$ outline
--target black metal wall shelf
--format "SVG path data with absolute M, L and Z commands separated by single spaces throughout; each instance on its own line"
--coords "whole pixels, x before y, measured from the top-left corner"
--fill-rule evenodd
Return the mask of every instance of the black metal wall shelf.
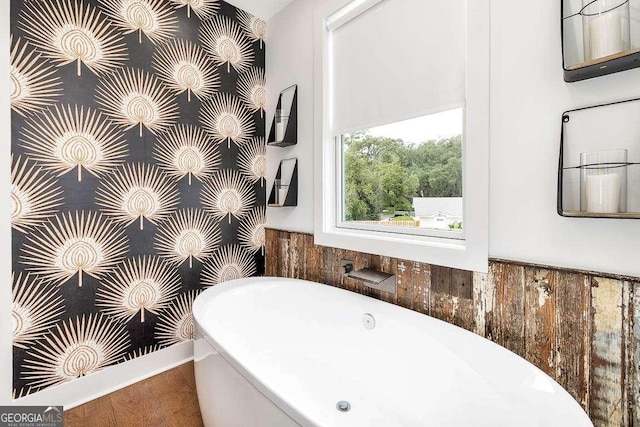
M 557 201 L 557 213 L 565 217 L 635 219 L 640 219 L 640 119 L 640 98 L 575 109 L 563 112 L 558 172 Z
M 634 49 L 622 53 L 613 55 L 596 60 L 570 66 L 564 68 L 564 80 L 567 82 L 575 82 L 628 70 L 635 68 L 640 66 L 640 49 Z
M 269 207 L 292 207 L 297 206 L 298 196 L 298 165 L 297 158 L 284 159 L 280 162 L 270 194 L 267 203 Z
M 593 0 L 588 2 L 581 0 L 561 0 L 561 25 L 564 81 L 569 82 L 575 82 L 640 67 L 640 45 L 635 45 L 640 38 L 640 27 L 636 16 L 638 5 L 630 7 L 630 3 L 639 2 L 639 0 L 610 0 Z M 610 41 L 617 38 L 611 35 L 616 34 L 619 40 Z
M 271 126 L 268 138 L 267 145 L 279 147 L 285 147 L 297 144 L 297 85 L 293 85 L 283 90 L 280 94 Z

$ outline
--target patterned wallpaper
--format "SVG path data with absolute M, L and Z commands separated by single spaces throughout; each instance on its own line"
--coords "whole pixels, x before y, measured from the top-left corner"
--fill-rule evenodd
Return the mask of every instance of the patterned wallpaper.
M 265 83 L 265 22 L 220 0 L 11 0 L 12 164 L 13 324 L 14 398 L 90 374 L 104 368 L 191 338 L 194 329 L 190 309 L 193 300 L 203 289 L 229 279 L 264 273 L 265 159 L 264 137 Z

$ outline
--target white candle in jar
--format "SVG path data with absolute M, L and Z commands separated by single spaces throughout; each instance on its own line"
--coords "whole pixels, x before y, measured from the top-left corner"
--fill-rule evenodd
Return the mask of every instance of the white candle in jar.
M 615 173 L 609 173 L 607 174 L 594 174 L 586 176 L 586 203 L 588 212 L 607 213 L 619 213 L 620 181 L 620 176 Z
M 280 123 L 276 123 L 276 129 L 275 136 L 276 142 L 282 142 L 284 138 L 284 123 L 278 122 Z
M 615 54 L 622 51 L 622 16 L 619 10 L 614 10 L 595 17 L 590 21 L 589 28 L 589 36 L 591 58 L 592 60 Z

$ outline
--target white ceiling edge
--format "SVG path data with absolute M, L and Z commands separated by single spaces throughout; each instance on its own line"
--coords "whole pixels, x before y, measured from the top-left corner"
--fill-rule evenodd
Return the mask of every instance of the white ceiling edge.
M 294 0 L 224 0 L 228 3 L 254 15 L 265 21 L 269 20 L 269 19 Z

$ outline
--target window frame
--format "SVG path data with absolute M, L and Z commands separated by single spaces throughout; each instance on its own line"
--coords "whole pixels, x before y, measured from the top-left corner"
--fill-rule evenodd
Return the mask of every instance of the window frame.
M 341 144 L 331 132 L 330 124 L 331 110 L 331 60 L 330 43 L 331 31 L 383 0 L 361 0 L 349 13 L 331 22 L 327 19 L 350 4 L 352 0 L 329 0 L 314 16 L 314 199 L 314 232 L 315 242 L 321 245 L 480 272 L 488 272 L 489 150 L 489 126 L 490 0 L 466 0 L 467 14 L 467 55 L 466 96 L 464 108 L 463 169 L 463 209 L 464 239 L 439 236 L 431 231 L 429 235 L 400 233 L 378 227 L 375 231 L 362 227 L 348 227 L 340 226 L 342 203 Z M 411 117 L 389 117 L 389 122 L 400 121 Z

